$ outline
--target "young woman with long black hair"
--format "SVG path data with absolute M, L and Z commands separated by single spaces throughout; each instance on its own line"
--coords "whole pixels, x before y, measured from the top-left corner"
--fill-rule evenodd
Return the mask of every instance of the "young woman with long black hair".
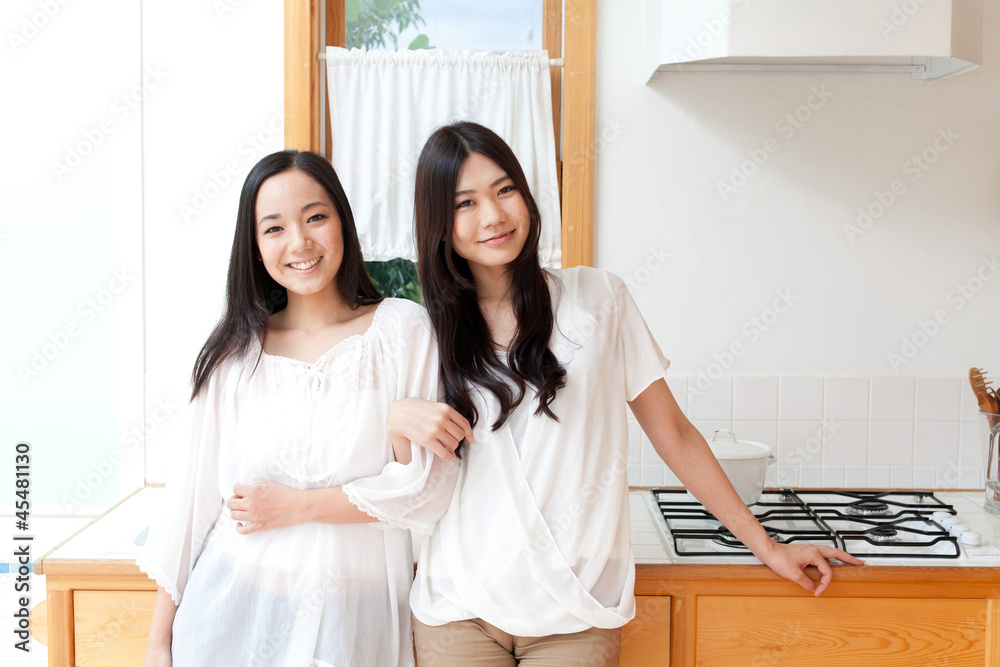
M 414 397 L 395 402 L 389 412 L 389 432 L 422 444 L 450 461 L 461 442 L 459 479 L 448 508 L 423 545 L 410 599 L 418 664 L 449 667 L 532 665 L 618 665 L 621 627 L 635 615 L 634 578 L 626 470 L 628 435 L 626 405 L 630 407 L 654 448 L 688 489 L 771 569 L 819 596 L 833 579 L 827 557 L 858 565 L 861 561 L 833 547 L 774 543 L 739 498 L 704 440 L 676 405 L 663 377 L 667 364 L 623 282 L 613 274 L 592 268 L 542 270 L 537 257 L 541 218 L 519 163 L 510 148 L 491 130 L 473 123 L 458 123 L 438 129 L 427 141 L 417 165 L 414 215 L 422 292 L 439 347 L 444 403 Z M 363 491 L 368 512 L 391 515 L 394 511 Z M 814 564 L 823 576 L 817 585 L 802 570 Z
M 175 468 L 168 477 L 168 500 L 137 563 L 159 584 L 146 660 L 147 665 L 329 666 L 368 665 L 407 667 L 413 664 L 407 596 L 412 578 L 411 540 L 406 530 L 372 530 L 373 513 L 388 521 L 384 527 L 427 531 L 446 508 L 458 467 L 386 432 L 386 414 L 392 402 L 405 397 L 438 398 L 437 352 L 424 310 L 408 301 L 382 298 L 366 273 L 350 207 L 337 175 L 324 157 L 308 152 L 284 151 L 264 157 L 250 172 L 242 190 L 229 269 L 225 313 L 200 352 L 192 374 L 191 438 L 177 448 Z M 357 497 L 361 489 L 387 511 L 382 515 Z M 266 520 L 253 510 L 259 502 L 273 510 Z
M 656 450 L 687 488 L 769 568 L 819 595 L 833 578 L 827 557 L 858 565 L 861 561 L 832 547 L 775 543 L 740 500 L 704 440 L 679 409 L 663 377 L 667 364 L 622 280 L 610 273 L 588 267 L 543 271 L 537 257 L 540 216 L 517 158 L 499 136 L 479 124 L 458 123 L 438 129 L 428 140 L 419 159 L 415 187 L 415 225 L 423 295 L 438 342 L 446 408 L 415 397 L 393 406 L 391 418 L 407 429 L 436 423 L 446 450 L 456 447 L 466 420 L 474 426 L 477 443 L 461 445 L 462 466 L 452 503 L 423 547 L 411 598 L 418 663 L 440 665 L 617 665 L 621 627 L 634 616 L 634 574 L 627 493 L 627 404 Z M 817 586 L 802 570 L 814 564 L 823 576 Z

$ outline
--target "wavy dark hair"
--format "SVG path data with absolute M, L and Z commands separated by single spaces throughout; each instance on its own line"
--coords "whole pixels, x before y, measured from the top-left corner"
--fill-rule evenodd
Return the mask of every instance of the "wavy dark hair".
M 291 170 L 299 170 L 308 175 L 326 190 L 340 220 L 343 242 L 343 256 L 336 278 L 338 292 L 351 308 L 379 303 L 383 298 L 366 271 L 354 219 L 345 191 L 332 165 L 323 156 L 307 151 L 285 150 L 265 156 L 250 170 L 241 192 L 227 279 L 225 312 L 200 351 L 192 372 L 192 399 L 196 397 L 217 367 L 227 359 L 247 354 L 255 337 L 259 340 L 265 335 L 269 316 L 287 306 L 287 290 L 273 279 L 260 261 L 256 235 L 255 209 L 259 190 L 267 178 Z
M 414 220 L 417 243 L 419 274 L 425 301 L 438 341 L 445 401 L 475 425 L 479 416 L 470 394 L 473 385 L 494 394 L 500 405 L 500 414 L 491 427 L 497 431 L 523 399 L 529 383 L 538 393 L 538 405 L 534 412 L 558 420 L 550 405 L 565 382 L 566 371 L 548 347 L 554 324 L 552 300 L 538 257 L 541 216 L 515 154 L 499 136 L 487 128 L 471 122 L 459 122 L 437 129 L 426 142 L 417 164 L 414 203 Z M 495 351 L 492 336 L 478 304 L 477 289 L 467 262 L 453 250 L 454 202 L 460 169 L 472 153 L 478 153 L 496 163 L 510 178 L 526 204 L 531 226 L 524 246 L 511 266 L 513 308 L 518 324 L 507 355 L 509 366 L 502 363 Z

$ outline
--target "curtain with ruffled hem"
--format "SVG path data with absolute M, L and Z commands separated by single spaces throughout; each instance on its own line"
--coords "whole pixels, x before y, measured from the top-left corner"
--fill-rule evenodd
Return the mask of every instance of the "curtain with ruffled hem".
M 327 47 L 326 56 L 332 135 L 332 162 L 348 194 L 366 260 L 416 259 L 412 219 L 413 192 L 416 163 L 426 139 L 438 127 L 459 120 L 475 121 L 492 129 L 510 145 L 521 164 L 541 213 L 540 258 L 544 266 L 559 267 L 561 260 L 561 230 L 548 52 L 516 52 L 504 54 L 451 50 L 381 52 Z

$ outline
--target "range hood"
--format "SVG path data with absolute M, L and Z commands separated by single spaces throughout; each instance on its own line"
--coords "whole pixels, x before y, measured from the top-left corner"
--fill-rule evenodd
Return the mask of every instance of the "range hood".
M 908 72 L 914 78 L 932 82 L 979 67 L 982 62 L 982 0 L 647 0 L 647 78 L 651 78 L 659 71 L 815 71 Z

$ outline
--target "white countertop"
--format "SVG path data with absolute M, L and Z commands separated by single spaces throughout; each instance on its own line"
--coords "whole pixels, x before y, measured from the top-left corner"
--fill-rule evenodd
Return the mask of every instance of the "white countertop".
M 141 549 L 150 521 L 162 504 L 164 490 L 160 487 L 147 487 L 129 497 L 64 542 L 47 555 L 48 559 L 83 560 L 133 560 Z M 954 507 L 962 521 L 983 537 L 983 546 L 976 549 L 963 546 L 962 557 L 955 559 L 868 559 L 868 565 L 910 565 L 952 567 L 1000 567 L 1000 518 L 985 511 L 982 506 L 983 491 L 975 492 L 935 492 L 941 501 Z M 758 560 L 750 556 L 726 558 L 712 557 L 675 557 L 666 549 L 650 507 L 648 490 L 633 490 L 630 494 L 631 528 L 636 564 L 758 564 Z

